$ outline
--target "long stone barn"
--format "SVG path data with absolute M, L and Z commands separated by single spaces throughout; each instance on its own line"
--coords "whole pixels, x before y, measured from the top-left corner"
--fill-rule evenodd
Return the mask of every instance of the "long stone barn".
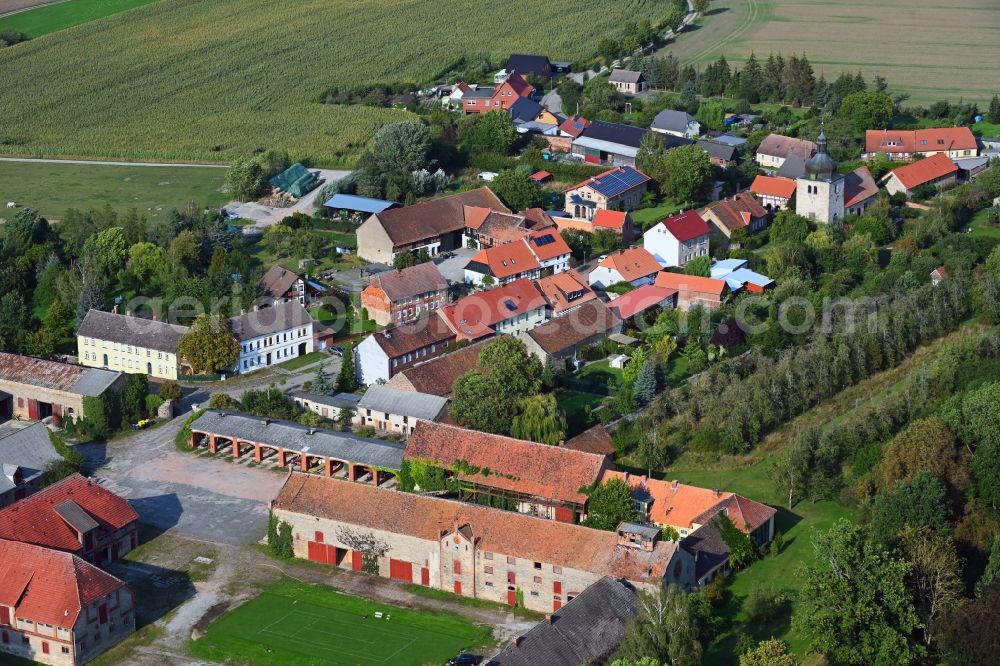
M 204 447 L 214 454 L 226 453 L 236 458 L 252 455 L 257 464 L 273 460 L 278 466 L 326 476 L 379 485 L 394 483 L 401 466 L 404 446 L 395 442 L 360 437 L 348 432 L 335 432 L 312 428 L 292 422 L 264 418 L 221 410 L 208 410 L 190 424 L 189 445 L 193 448 Z
M 468 503 L 292 472 L 270 507 L 277 518 L 291 524 L 296 557 L 447 591 L 458 595 L 525 607 L 543 613 L 553 612 L 604 576 L 625 580 L 641 589 L 649 590 L 669 582 L 690 590 L 694 585 L 695 557 L 676 542 L 662 540 L 658 527 L 624 522 L 616 531 L 604 531 Z

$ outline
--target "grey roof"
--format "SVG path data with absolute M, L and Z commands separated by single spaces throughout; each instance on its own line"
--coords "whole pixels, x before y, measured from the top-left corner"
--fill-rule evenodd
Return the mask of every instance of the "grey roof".
M 641 72 L 637 71 L 622 69 L 616 69 L 611 73 L 609 81 L 614 82 L 634 84 L 637 83 L 644 78 Z
M 990 160 L 989 156 L 980 156 L 975 157 L 953 160 L 957 167 L 962 170 L 972 170 L 988 164 Z
M 635 534 L 650 538 L 657 538 L 660 534 L 660 529 L 654 525 L 631 522 L 623 522 L 618 527 L 618 532 L 628 534 Z
M 372 277 L 369 284 L 382 289 L 390 301 L 397 302 L 405 298 L 410 298 L 433 292 L 447 291 L 448 285 L 438 266 L 429 261 L 405 268 L 383 272 Z
M 297 300 L 284 303 L 279 303 L 271 307 L 263 308 L 229 319 L 230 329 L 237 339 L 241 341 L 284 331 L 310 323 L 312 319 L 304 307 Z
M 23 480 L 27 483 L 42 474 L 49 464 L 60 461 L 61 457 L 55 450 L 49 436 L 47 427 L 42 423 L 37 422 L 27 426 L 22 422 L 10 422 L 0 425 L 0 463 L 6 470 L 8 466 L 18 467 L 22 470 Z M 13 483 L 4 473 L 0 478 L 0 494 L 15 487 Z
M 375 439 L 360 437 L 349 432 L 337 432 L 322 430 L 313 430 L 313 434 L 309 434 L 310 428 L 292 422 L 263 419 L 259 417 L 220 410 L 211 410 L 205 412 L 191 424 L 192 429 L 241 440 L 279 447 L 287 449 L 390 470 L 400 470 L 404 448 L 402 444 Z
M 736 146 L 740 146 L 748 143 L 747 139 L 741 137 L 728 134 L 723 134 L 713 138 L 713 141 L 727 145 Z
M 315 393 L 302 390 L 297 390 L 289 392 L 290 397 L 308 401 L 340 409 L 344 409 L 355 410 L 361 397 L 355 394 L 349 393 L 339 393 L 332 396 Z
M 27 356 L 5 353 L 0 353 L 0 381 L 5 381 L 93 397 L 99 396 L 122 375 L 118 372 L 52 361 Z
M 721 143 L 713 140 L 698 140 L 698 146 L 712 157 L 728 161 L 733 160 L 737 156 L 738 152 L 735 146 Z
M 662 111 L 655 116 L 653 121 L 651 127 L 655 129 L 669 130 L 684 133 L 687 129 L 687 125 L 692 122 L 697 122 L 695 118 L 689 114 L 683 111 L 673 110 L 668 109 Z
M 639 148 L 642 139 L 649 130 L 633 126 L 602 121 L 593 121 L 584 131 L 581 137 L 573 142 L 576 143 L 583 139 L 597 143 L 605 143 L 620 146 L 628 146 L 636 150 Z
M 696 580 L 700 581 L 704 577 L 725 563 L 728 559 L 730 551 L 718 531 L 711 522 L 699 528 L 680 541 L 680 546 L 694 556 L 696 567 Z
M 448 402 L 447 398 L 429 394 L 401 390 L 382 385 L 375 384 L 369 387 L 358 404 L 358 408 L 372 409 L 377 411 L 431 421 L 435 421 L 441 414 Z
M 470 87 L 470 90 L 466 92 L 463 96 L 464 99 L 477 98 L 492 98 L 496 90 L 496 86 L 491 86 L 479 85 L 475 87 Z
M 64 500 L 53 507 L 57 514 L 79 533 L 85 534 L 99 527 L 99 523 L 92 517 L 78 504 L 72 500 Z
M 566 605 L 551 615 L 551 619 L 541 622 L 530 630 L 515 644 L 510 644 L 487 661 L 487 666 L 578 666 L 582 664 L 603 663 L 612 655 L 623 638 L 629 621 L 638 613 L 638 601 L 636 592 L 630 585 L 605 576 L 591 585 Z
M 176 354 L 179 340 L 189 329 L 184 326 L 132 316 L 112 313 L 91 309 L 80 324 L 77 335 Z
M 795 179 L 802 178 L 805 174 L 805 169 L 806 159 L 799 155 L 788 155 L 776 173 L 777 176 Z

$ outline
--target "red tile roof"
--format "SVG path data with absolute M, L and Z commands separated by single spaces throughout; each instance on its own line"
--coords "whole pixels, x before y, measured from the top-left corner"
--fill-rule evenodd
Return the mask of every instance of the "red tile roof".
M 272 504 L 274 508 L 392 533 L 411 536 L 436 543 L 444 535 L 459 529 L 472 536 L 480 550 L 621 578 L 640 583 L 650 583 L 664 577 L 678 546 L 673 542 L 660 540 L 652 552 L 619 547 L 616 533 L 456 501 L 408 493 L 309 474 L 292 473 Z
M 489 268 L 490 274 L 496 278 L 501 280 L 524 273 L 540 269 L 540 265 L 533 252 L 523 240 L 512 241 L 480 250 L 472 259 L 469 266 L 470 270 L 475 270 L 480 273 L 479 267 L 473 267 L 472 264 L 480 264 Z
M 532 442 L 435 423 L 420 421 L 407 442 L 404 459 L 433 461 L 451 470 L 458 460 L 470 468 L 477 468 L 482 471 L 478 473 L 456 471 L 457 476 L 462 480 L 549 500 L 584 505 L 588 497 L 579 490 L 596 482 L 610 463 L 606 456 Z
M 541 291 L 553 312 L 554 315 L 568 309 L 579 306 L 597 298 L 595 294 L 584 279 L 573 269 L 542 278 L 536 282 L 536 287 Z
M 0 539 L 0 606 L 16 607 L 18 618 L 72 630 L 83 608 L 124 587 L 125 583 L 75 555 L 30 544 Z
M 744 191 L 733 196 L 733 197 L 715 202 L 701 211 L 705 214 L 709 211 L 713 212 L 730 231 L 740 228 L 748 227 L 754 218 L 765 218 L 769 213 L 751 193 Z
M 479 355 L 483 348 L 495 340 L 486 339 L 463 348 L 452 351 L 437 358 L 420 363 L 393 376 L 386 385 L 392 388 L 447 397 L 451 394 L 453 385 L 456 379 L 477 367 Z
M 670 299 L 678 293 L 676 289 L 662 287 L 650 284 L 641 286 L 609 301 L 608 306 L 623 320 L 633 317 Z
M 949 128 L 931 128 L 915 130 L 866 130 L 866 153 L 872 154 L 880 152 L 889 153 L 914 153 L 959 150 L 974 150 L 978 148 L 976 138 L 968 127 L 953 127 Z
M 613 440 L 603 425 L 598 424 L 568 440 L 563 445 L 565 448 L 602 455 L 615 455 L 615 450 Z
M 727 284 L 725 280 L 668 272 L 662 272 L 656 276 L 655 286 L 676 290 L 680 292 L 692 291 L 703 293 L 708 293 L 721 296 L 727 288 Z
M 614 211 L 603 209 L 599 209 L 595 214 L 591 224 L 595 227 L 612 229 L 621 233 L 624 229 L 628 214 L 627 212 L 619 211 Z
M 621 331 L 621 321 L 616 314 L 599 300 L 595 299 L 583 305 L 562 317 L 555 318 L 530 330 L 526 333 L 541 349 L 550 354 L 557 354 L 592 339 L 596 336 L 605 336 Z
M 610 255 L 597 265 L 616 270 L 624 280 L 629 282 L 658 273 L 662 268 L 653 256 L 643 248 L 632 248 Z
M 931 156 L 895 169 L 891 172 L 903 186 L 907 190 L 911 190 L 922 185 L 957 172 L 958 168 L 950 158 L 945 153 L 938 153 Z
M 520 212 L 525 220 L 525 226 L 532 231 L 536 231 L 548 228 L 555 228 L 556 225 L 552 217 L 544 210 L 540 208 L 531 208 Z
M 589 126 L 591 123 L 581 116 L 570 116 L 560 125 L 559 129 L 573 138 L 579 137 Z
M 530 95 L 533 90 L 533 88 L 524 78 L 519 72 L 513 72 L 507 78 L 506 83 L 509 84 L 520 97 L 526 97 Z
M 567 256 L 571 253 L 571 249 L 555 228 L 538 231 L 533 233 L 525 240 L 539 261 L 544 261 L 563 256 Z
M 11 539 L 69 552 L 75 552 L 84 550 L 75 531 L 59 513 L 56 508 L 68 501 L 76 504 L 98 525 L 112 531 L 120 529 L 138 520 L 138 515 L 125 499 L 105 489 L 93 481 L 78 474 L 72 475 L 0 511 L 0 539 Z
M 551 178 L 552 174 L 550 172 L 543 170 L 539 170 L 532 174 L 531 179 L 535 182 L 539 183 Z
M 460 339 L 477 339 L 495 333 L 494 326 L 502 321 L 544 306 L 545 299 L 532 282 L 526 279 L 519 279 L 502 286 L 469 295 L 440 310 L 440 314 Z
M 750 191 L 759 196 L 767 196 L 785 199 L 789 199 L 794 195 L 798 181 L 790 178 L 780 177 L 774 177 L 763 175 L 757 175 L 750 187 Z
M 667 217 L 661 222 L 676 240 L 683 243 L 696 238 L 709 235 L 710 231 L 709 224 L 693 209 Z

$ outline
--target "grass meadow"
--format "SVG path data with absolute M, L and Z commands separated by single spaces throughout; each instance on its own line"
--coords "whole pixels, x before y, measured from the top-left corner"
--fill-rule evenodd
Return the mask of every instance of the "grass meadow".
M 70 1 L 36 8 L 0 19 L 0 30 L 9 29 L 21 32 L 33 38 L 75 26 L 150 3 L 156 0 L 70 0 Z
M 490 630 L 473 624 L 455 615 L 403 609 L 340 593 L 336 590 L 285 580 L 226 614 L 208 627 L 204 636 L 190 643 L 192 651 L 200 658 L 224 662 L 280 666 L 383 664 L 410 666 L 443 662 L 465 649 L 481 646 L 490 640 Z M 375 612 L 382 612 L 387 618 L 375 618 Z
M 225 169 L 205 167 L 138 167 L 44 163 L 0 162 L 0 202 L 14 201 L 20 205 L 34 208 L 50 219 L 61 219 L 69 207 L 84 210 L 110 205 L 121 214 L 134 207 L 150 221 L 165 219 L 171 208 L 181 208 L 190 201 L 203 206 L 218 206 L 230 200 L 222 190 Z M 0 220 L 17 211 L 0 208 Z
M 703 64 L 724 55 L 731 62 L 741 63 L 753 51 L 760 58 L 772 53 L 806 53 L 814 67 L 831 79 L 843 71 L 862 71 L 869 81 L 876 73 L 886 77 L 892 90 L 909 93 L 913 102 L 925 104 L 942 99 L 956 101 L 961 97 L 984 104 L 996 91 L 995 63 L 1000 59 L 1000 42 L 995 38 L 1000 26 L 1000 4 L 993 0 L 967 0 L 959 5 L 932 0 L 886 0 L 876 3 L 869 0 L 715 0 L 707 16 L 665 48 L 689 63 Z
M 278 4 L 269 0 L 165 0 L 44 36 L 0 51 L 0 77 L 7 92 L 0 103 L 0 153 L 22 156 L 119 158 L 223 162 L 259 148 L 285 147 L 295 159 L 309 158 L 317 165 L 351 164 L 379 125 L 410 117 L 406 111 L 370 107 L 325 105 L 318 102 L 330 86 L 431 81 L 465 55 L 477 61 L 483 54 L 498 62 L 513 52 L 544 52 L 557 59 L 571 60 L 592 53 L 600 36 L 618 33 L 624 20 L 647 16 L 659 19 L 663 4 L 654 0 L 593 0 L 584 12 L 571 0 L 493 2 L 489 0 L 290 0 Z

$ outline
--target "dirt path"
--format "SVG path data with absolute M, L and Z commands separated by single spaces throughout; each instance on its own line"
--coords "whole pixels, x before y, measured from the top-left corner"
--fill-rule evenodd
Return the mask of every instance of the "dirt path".
M 142 162 L 105 161 L 93 160 L 54 159 L 44 158 L 30 158 L 0 157 L 0 161 L 5 162 L 43 163 L 50 164 L 64 164 L 118 166 L 149 167 L 181 167 L 204 168 L 228 168 L 228 164 L 196 163 L 176 163 Z

